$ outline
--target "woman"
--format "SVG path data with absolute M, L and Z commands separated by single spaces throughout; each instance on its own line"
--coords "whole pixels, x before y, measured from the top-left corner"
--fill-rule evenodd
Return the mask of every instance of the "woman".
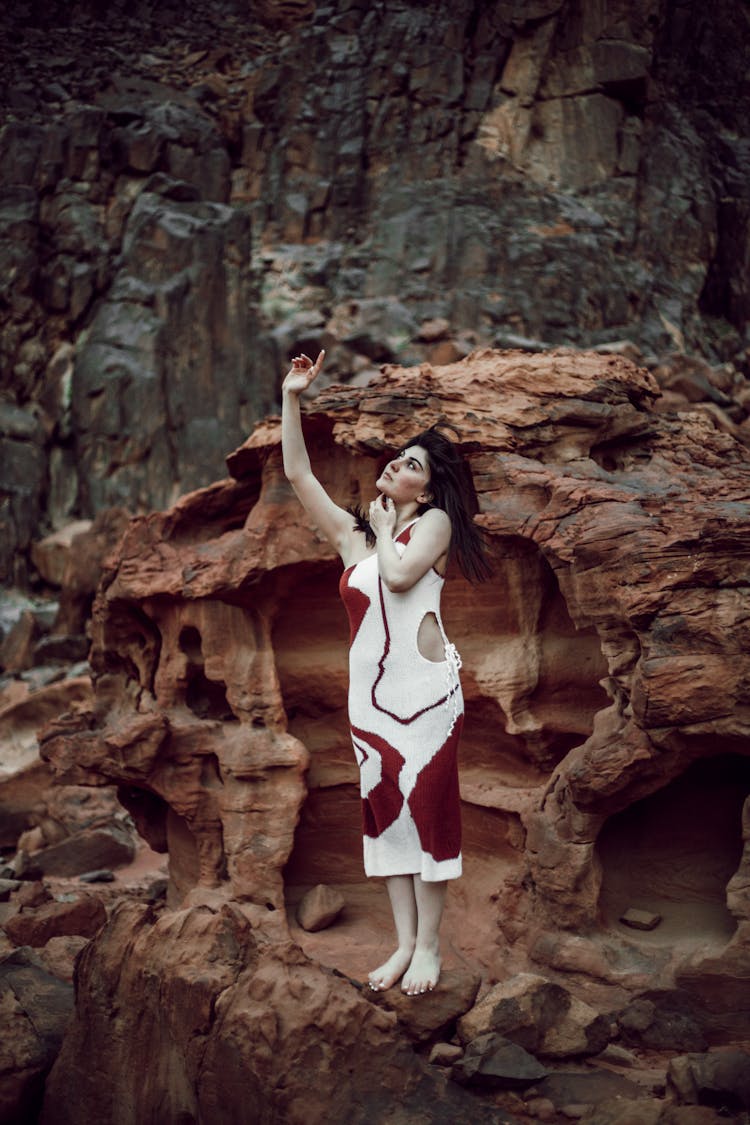
M 452 443 L 433 428 L 421 434 L 390 461 L 376 482 L 378 493 L 367 514 L 337 506 L 313 474 L 302 434 L 299 398 L 319 373 L 325 354 L 322 350 L 314 364 L 306 355 L 295 357 L 283 384 L 282 443 L 285 473 L 305 509 L 344 561 L 341 590 L 351 624 L 349 715 L 354 749 L 360 768 L 363 803 L 365 872 L 370 876 L 384 876 L 391 903 L 398 942 L 395 952 L 368 976 L 372 990 L 388 989 L 402 977 L 402 990 L 412 996 L 435 988 L 440 974 L 439 930 L 448 880 L 461 875 L 457 750 L 463 716 L 458 654 L 446 638 L 440 615 L 440 595 L 449 558 L 455 558 L 468 578 L 481 581 L 490 574 L 479 532 L 472 519 L 465 468 Z

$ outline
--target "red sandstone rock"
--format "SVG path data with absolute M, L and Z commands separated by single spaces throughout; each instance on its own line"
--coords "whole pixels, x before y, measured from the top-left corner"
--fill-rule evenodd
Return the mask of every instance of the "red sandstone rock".
M 15 1125 L 36 1119 L 41 1101 L 45 1077 L 56 1055 L 73 1008 L 73 989 L 47 972 L 28 951 L 18 951 L 0 960 L 0 1016 L 4 1033 L 0 1037 L 0 1120 Z
M 467 717 L 461 760 L 466 876 L 453 891 L 461 941 L 495 982 L 529 966 L 571 984 L 586 980 L 606 1012 L 623 1006 L 627 990 L 644 990 L 681 973 L 680 987 L 710 1000 L 711 1034 L 742 1034 L 736 997 L 748 975 L 750 880 L 741 844 L 749 838 L 746 758 L 750 672 L 745 588 L 750 578 L 750 465 L 746 449 L 705 414 L 665 415 L 651 408 L 659 389 L 650 375 L 617 354 L 480 352 L 448 368 L 390 369 L 363 390 L 330 386 L 309 405 L 305 422 L 314 464 L 340 502 L 369 496 L 380 460 L 423 426 L 441 417 L 459 427 L 495 569 L 494 581 L 475 591 L 454 575 L 445 592 L 447 630 L 462 654 Z M 96 697 L 90 710 L 47 726 L 41 752 L 63 781 L 84 785 L 117 784 L 146 835 L 170 851 L 170 907 L 192 895 L 247 902 L 260 933 L 280 925 L 285 883 L 360 882 L 358 797 L 346 721 L 346 624 L 335 590 L 341 566 L 301 511 L 281 471 L 278 420 L 268 419 L 227 460 L 234 477 L 184 497 L 172 509 L 132 522 L 98 592 L 92 628 Z M 312 970 L 290 969 L 278 948 L 267 953 L 264 999 L 252 1011 L 270 1027 L 258 1089 L 296 1060 L 274 1055 L 277 1018 L 292 1040 L 300 1016 L 281 1003 L 283 988 Z M 669 945 L 657 947 L 616 921 L 628 906 L 660 912 Z M 83 953 L 82 995 L 90 1001 L 103 944 Z M 324 995 L 334 979 L 319 970 L 300 992 Z M 708 908 L 680 915 L 681 886 Z M 132 974 L 146 962 L 145 944 L 128 954 Z M 349 1043 L 335 1019 L 324 1035 Z M 91 1115 L 107 1117 L 89 1090 Z M 173 983 L 174 968 L 166 961 L 157 971 Z
M 342 894 L 337 890 L 323 884 L 319 884 L 304 895 L 298 906 L 296 914 L 297 920 L 302 928 L 309 932 L 315 932 L 325 928 L 333 923 L 344 908 L 345 900 Z
M 73 901 L 54 901 L 35 907 L 26 907 L 3 924 L 3 928 L 8 936 L 16 945 L 43 946 L 53 937 L 68 935 L 91 937 L 100 929 L 106 919 L 106 911 L 101 901 L 92 895 L 73 896 Z
M 317 1125 L 340 1120 L 362 1125 L 396 1113 L 396 1121 L 414 1120 L 428 1104 L 446 1120 L 490 1125 L 497 1115 L 451 1085 L 393 1033 L 396 1017 L 368 1003 L 351 984 L 310 962 L 276 927 L 276 932 L 250 921 L 239 905 L 230 902 L 216 911 L 202 906 L 160 915 L 139 904 L 121 904 L 100 934 L 81 953 L 77 968 L 77 1014 L 47 1083 L 42 1123 L 57 1125 L 62 1105 L 69 1120 L 113 1120 L 122 1088 L 127 1088 L 132 1121 L 148 1118 L 157 1103 L 165 1120 L 175 1120 L 181 1112 L 217 1125 L 247 1125 L 274 1117 L 292 1125 Z M 92 1061 L 92 1047 L 108 1061 L 108 1081 L 103 1083 Z M 85 1053 L 90 1065 L 80 1066 Z
M 534 974 L 519 974 L 493 988 L 469 1011 L 458 1021 L 457 1030 L 461 1041 L 466 1044 L 489 1032 L 500 1035 L 518 1044 L 538 1056 L 548 1058 L 561 1058 L 599 1054 L 606 1046 L 611 1036 L 610 1020 L 602 1016 L 581 1000 L 574 998 L 566 989 Z
M 409 1036 L 417 1042 L 430 1040 L 454 1027 L 456 1020 L 470 1009 L 476 998 L 481 984 L 479 975 L 464 968 L 442 970 L 438 984 L 434 990 L 417 996 L 408 996 L 397 986 L 382 992 L 373 992 L 365 987 L 364 994 L 370 1001 L 387 1010 L 395 1012 L 400 1025 Z

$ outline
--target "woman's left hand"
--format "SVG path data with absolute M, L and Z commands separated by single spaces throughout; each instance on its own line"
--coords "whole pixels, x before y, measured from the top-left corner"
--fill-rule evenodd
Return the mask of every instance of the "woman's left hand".
M 376 536 L 383 532 L 392 535 L 396 525 L 396 510 L 393 500 L 381 495 L 370 504 L 369 513 L 369 523 Z

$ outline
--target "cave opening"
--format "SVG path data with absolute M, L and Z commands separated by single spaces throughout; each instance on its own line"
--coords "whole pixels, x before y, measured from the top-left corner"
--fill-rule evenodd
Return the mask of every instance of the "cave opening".
M 515 535 L 494 537 L 491 543 L 492 580 L 477 589 L 458 576 L 446 585 L 443 614 L 447 632 L 463 658 L 462 681 L 466 715 L 460 755 L 462 788 L 475 784 L 534 785 L 576 747 L 592 734 L 595 715 L 612 701 L 602 685 L 609 671 L 596 628 L 575 623 L 553 566 L 534 542 Z
M 184 626 L 180 633 L 179 645 L 186 658 L 185 673 L 185 701 L 189 709 L 199 718 L 223 721 L 231 721 L 237 719 L 227 699 L 226 686 L 221 682 L 209 679 L 205 674 L 200 631 L 193 626 Z
M 689 945 L 708 940 L 724 944 L 736 930 L 736 921 L 726 905 L 727 884 L 738 868 L 742 853 L 742 809 L 750 791 L 750 758 L 735 754 L 723 754 L 697 761 L 661 789 L 612 816 L 601 831 L 596 846 L 601 867 L 600 916 L 603 923 L 638 941 Z M 644 931 L 629 928 L 619 920 L 629 908 L 660 916 L 661 920 L 652 930 Z

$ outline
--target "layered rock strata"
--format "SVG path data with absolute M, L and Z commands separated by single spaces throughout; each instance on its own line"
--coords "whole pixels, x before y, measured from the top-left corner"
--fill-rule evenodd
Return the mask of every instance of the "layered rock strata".
M 621 357 L 562 351 L 549 355 L 484 351 L 447 367 L 389 368 L 365 390 L 331 386 L 308 405 L 305 427 L 317 472 L 341 503 L 368 498 L 381 461 L 423 426 L 441 419 L 459 428 L 495 570 L 492 581 L 474 589 L 454 574 L 446 587 L 446 628 L 462 654 L 466 720 L 461 766 L 466 868 L 449 907 L 464 918 L 452 940 L 492 983 L 523 967 L 561 981 L 606 1013 L 641 990 L 677 986 L 707 1041 L 729 1042 L 748 1033 L 743 993 L 750 975 L 747 854 L 750 765 L 748 758 L 747 555 L 750 467 L 747 450 L 700 411 L 668 416 L 652 409 L 659 390 L 651 375 Z M 99 589 L 93 619 L 94 706 L 47 726 L 41 754 L 67 784 L 114 784 L 148 842 L 170 854 L 170 909 L 191 908 L 185 918 L 230 919 L 221 903 L 239 903 L 272 962 L 286 946 L 285 886 L 361 883 L 357 778 L 346 729 L 346 626 L 336 589 L 341 566 L 299 507 L 281 471 L 279 420 L 270 418 L 228 460 L 231 477 L 183 498 L 171 509 L 133 522 Z M 93 943 L 80 976 L 82 1013 L 94 998 L 107 931 Z M 618 921 L 629 907 L 656 912 L 663 920 L 653 933 L 633 931 Z M 169 912 L 161 923 L 138 916 L 144 933 L 179 924 Z M 221 1033 L 209 1006 L 205 1021 L 210 1042 Z M 78 1067 L 76 1048 L 69 1046 L 61 1067 Z M 135 951 L 127 956 L 134 973 L 143 969 Z M 330 930 L 329 955 L 336 957 L 336 929 Z

